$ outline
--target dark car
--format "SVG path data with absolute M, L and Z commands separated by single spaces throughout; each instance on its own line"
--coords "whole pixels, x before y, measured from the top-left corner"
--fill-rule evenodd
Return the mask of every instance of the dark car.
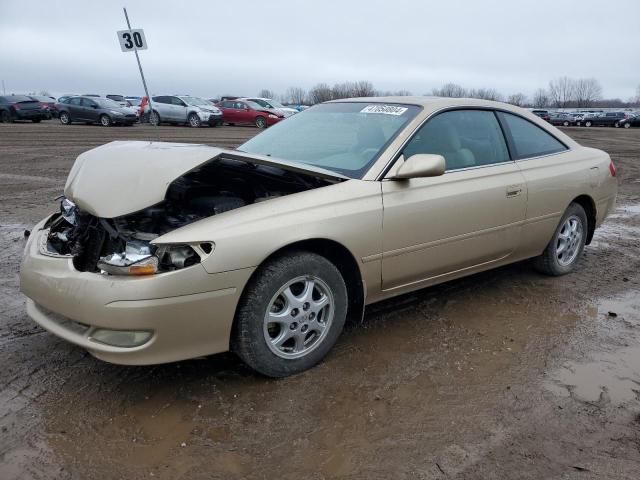
M 618 127 L 625 128 L 636 127 L 640 127 L 640 115 L 636 115 L 636 116 L 629 114 L 628 118 L 619 120 L 617 124 L 615 125 Z
M 49 112 L 43 109 L 39 101 L 30 96 L 20 95 L 11 95 L 9 96 L 0 96 L 0 122 L 6 122 L 10 123 L 16 120 L 28 120 L 37 123 L 44 119 L 50 118 Z
M 248 124 L 257 126 L 259 128 L 265 128 L 279 122 L 285 118 L 283 113 L 276 110 L 266 108 L 252 101 L 230 100 L 226 100 L 221 102 L 217 105 L 223 113 L 223 121 L 231 125 L 235 125 Z
M 54 116 L 55 105 L 57 101 L 54 97 L 38 95 L 30 95 L 30 97 L 39 102 L 42 109 L 48 113 L 47 120 Z
M 132 112 L 130 108 L 123 108 L 117 103 L 109 99 L 100 97 L 75 96 L 66 99 L 63 103 L 56 103 L 56 107 L 60 121 L 63 125 L 68 125 L 74 122 L 81 122 L 89 124 L 96 123 L 106 127 L 119 124 L 130 126 L 134 124 L 137 120 L 137 116 Z
M 626 120 L 629 116 L 626 112 L 603 112 L 591 118 L 585 118 L 580 124 L 587 127 L 596 126 L 618 126 L 618 122 L 622 120 Z
M 548 111 L 546 110 L 532 110 L 532 113 L 546 121 L 550 121 L 550 116 Z
M 561 112 L 553 112 L 549 114 L 549 118 L 547 121 L 553 125 L 560 126 L 565 126 L 575 125 L 576 121 L 573 115 Z

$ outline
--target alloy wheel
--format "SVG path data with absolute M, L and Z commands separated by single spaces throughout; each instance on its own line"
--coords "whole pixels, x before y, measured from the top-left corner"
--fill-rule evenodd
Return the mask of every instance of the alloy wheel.
M 310 275 L 298 277 L 288 282 L 280 288 L 270 301 L 264 317 L 263 330 L 265 340 L 270 350 L 276 355 L 282 358 L 291 359 L 303 357 L 319 346 L 327 335 L 333 321 L 335 304 L 334 295 L 327 283 L 318 277 Z
M 565 221 L 558 234 L 555 251 L 558 264 L 564 267 L 569 265 L 575 261 L 581 248 L 584 231 L 583 225 L 581 219 L 576 215 L 570 215 Z

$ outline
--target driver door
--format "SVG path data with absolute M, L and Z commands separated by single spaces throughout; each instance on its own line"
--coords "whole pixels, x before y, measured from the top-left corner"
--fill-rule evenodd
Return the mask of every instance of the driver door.
M 518 168 L 510 158 L 506 143 L 493 110 L 449 110 L 432 118 L 420 128 L 404 148 L 398 163 L 416 153 L 441 154 L 447 163 L 445 174 L 437 177 L 402 180 L 383 180 L 382 185 L 384 210 L 382 276 L 383 290 L 401 292 L 441 281 L 450 276 L 496 263 L 510 256 L 517 246 L 526 212 L 526 183 Z

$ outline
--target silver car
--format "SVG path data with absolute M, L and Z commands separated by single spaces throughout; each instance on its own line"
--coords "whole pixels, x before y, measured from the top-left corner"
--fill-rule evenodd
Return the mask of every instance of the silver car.
M 212 126 L 220 126 L 223 118 L 221 110 L 206 100 L 197 97 L 187 96 L 156 96 L 152 98 L 153 111 L 150 117 L 151 124 L 169 123 L 174 124 L 184 124 L 186 123 L 192 127 L 199 127 L 205 124 Z M 145 116 L 149 114 L 149 105 L 145 107 Z

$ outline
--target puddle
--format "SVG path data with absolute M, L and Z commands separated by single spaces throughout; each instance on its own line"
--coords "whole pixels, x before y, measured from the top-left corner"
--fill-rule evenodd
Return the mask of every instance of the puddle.
M 640 400 L 640 331 L 640 292 L 632 291 L 623 296 L 611 299 L 604 299 L 592 311 L 595 320 L 602 323 L 602 331 L 607 330 L 620 348 L 613 350 L 602 351 L 592 353 L 587 361 L 569 361 L 552 373 L 546 383 L 547 389 L 560 396 L 570 397 L 580 401 L 604 406 L 608 404 L 621 405 Z

